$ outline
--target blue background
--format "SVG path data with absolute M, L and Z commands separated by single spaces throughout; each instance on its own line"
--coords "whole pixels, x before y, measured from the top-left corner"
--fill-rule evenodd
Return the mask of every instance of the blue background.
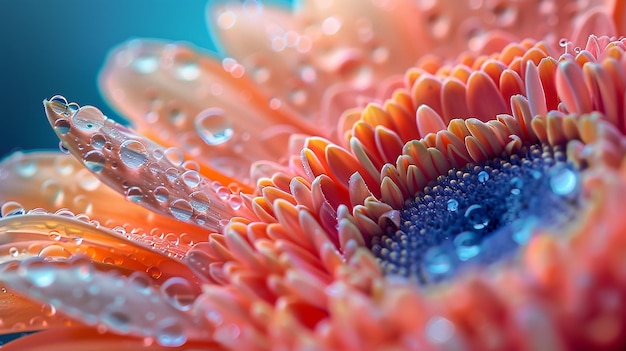
M 187 0 L 183 1 L 167 0 L 63 0 L 53 1 L 31 0 L 0 0 L 0 159 L 11 151 L 35 149 L 58 149 L 58 142 L 47 122 L 42 107 L 42 100 L 58 93 L 82 105 L 96 105 L 108 116 L 120 119 L 103 100 L 97 89 L 96 78 L 107 54 L 111 48 L 129 39 L 140 37 L 187 41 L 203 48 L 214 50 L 205 22 L 206 0 Z

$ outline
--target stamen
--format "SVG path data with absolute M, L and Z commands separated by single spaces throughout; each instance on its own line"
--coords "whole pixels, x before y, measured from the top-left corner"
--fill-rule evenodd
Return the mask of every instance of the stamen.
M 574 219 L 580 206 L 580 170 L 568 162 L 563 148 L 543 145 L 525 147 L 518 153 L 500 158 L 495 158 L 479 164 L 471 164 L 461 169 L 453 169 L 416 195 L 414 199 L 406 201 L 400 212 L 400 223 L 399 228 L 390 222 L 385 235 L 373 237 L 370 247 L 386 274 L 403 276 L 415 280 L 420 286 L 439 282 L 473 266 L 490 264 L 513 256 L 518 248 L 526 244 L 537 228 L 559 228 Z

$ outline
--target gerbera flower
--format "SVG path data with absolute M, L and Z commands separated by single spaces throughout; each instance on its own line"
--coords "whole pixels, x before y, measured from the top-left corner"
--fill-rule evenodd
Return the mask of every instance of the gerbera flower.
M 292 14 L 247 2 L 242 6 L 210 6 L 213 32 L 219 34 L 229 55 L 219 62 L 186 45 L 153 41 L 133 41 L 112 52 L 101 78 L 106 96 L 135 124 L 130 130 L 103 116 L 97 108 L 70 103 L 59 95 L 44 101 L 45 111 L 66 153 L 13 154 L 0 167 L 3 301 L 3 332 L 44 330 L 11 343 L 6 349 L 32 349 L 44 344 L 46 349 L 162 349 L 181 346 L 191 349 L 622 349 L 626 337 L 621 200 L 626 191 L 625 147 L 626 41 L 614 36 L 625 29 L 623 2 L 583 2 L 415 2 L 400 1 L 305 2 Z

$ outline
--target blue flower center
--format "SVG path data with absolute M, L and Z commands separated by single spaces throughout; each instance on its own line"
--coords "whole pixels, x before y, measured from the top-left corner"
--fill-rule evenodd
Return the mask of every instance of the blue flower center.
M 525 245 L 537 228 L 548 229 L 561 228 L 576 217 L 581 203 L 580 180 L 580 170 L 568 162 L 563 148 L 540 145 L 532 145 L 515 154 L 500 158 L 495 158 L 479 164 L 471 164 L 461 169 L 452 169 L 410 200 L 400 210 L 400 227 L 390 224 L 384 235 L 373 237 L 370 247 L 386 274 L 404 276 L 424 286 L 447 279 L 471 267 L 488 265 L 513 256 L 521 246 Z

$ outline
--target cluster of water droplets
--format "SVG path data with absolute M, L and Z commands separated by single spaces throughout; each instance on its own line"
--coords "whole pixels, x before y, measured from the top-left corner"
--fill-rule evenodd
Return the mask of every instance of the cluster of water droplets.
M 107 118 L 96 107 L 86 106 L 71 110 L 66 100 L 60 96 L 55 96 L 48 102 L 50 119 L 63 144 L 77 156 L 90 171 L 98 175 L 101 180 L 126 196 L 128 200 L 139 204 L 150 209 L 173 217 L 180 220 L 216 229 L 220 227 L 222 218 L 226 219 L 242 205 L 241 198 L 219 182 L 209 180 L 200 174 L 200 167 L 196 161 L 185 161 L 182 150 L 175 148 L 163 149 L 156 144 Z
M 569 164 L 561 148 L 533 145 L 520 153 L 503 158 L 497 158 L 478 165 L 471 165 L 459 170 L 453 169 L 445 176 L 438 177 L 436 184 L 427 187 L 400 210 L 400 227 L 389 226 L 385 235 L 371 239 L 371 250 L 377 257 L 386 274 L 407 276 L 422 285 L 438 282 L 472 266 L 490 264 L 514 255 L 518 248 L 525 245 L 538 228 L 547 229 L 559 228 L 575 218 L 580 204 L 580 172 Z
M 153 280 L 144 273 L 136 272 L 127 277 L 113 271 L 106 272 L 98 271 L 86 257 L 75 256 L 69 260 L 53 264 L 39 258 L 30 258 L 12 266 L 5 266 L 2 273 L 3 281 L 19 292 L 46 302 L 42 310 L 42 318 L 46 315 L 51 316 L 60 310 L 65 315 L 78 319 L 89 325 L 97 326 L 100 331 L 110 330 L 116 333 L 133 335 L 151 339 L 163 346 L 177 347 L 184 344 L 188 339 L 203 337 L 206 333 L 206 327 L 201 320 L 190 313 L 198 293 L 196 288 L 187 280 L 179 277 L 171 277 L 158 287 L 154 285 Z

